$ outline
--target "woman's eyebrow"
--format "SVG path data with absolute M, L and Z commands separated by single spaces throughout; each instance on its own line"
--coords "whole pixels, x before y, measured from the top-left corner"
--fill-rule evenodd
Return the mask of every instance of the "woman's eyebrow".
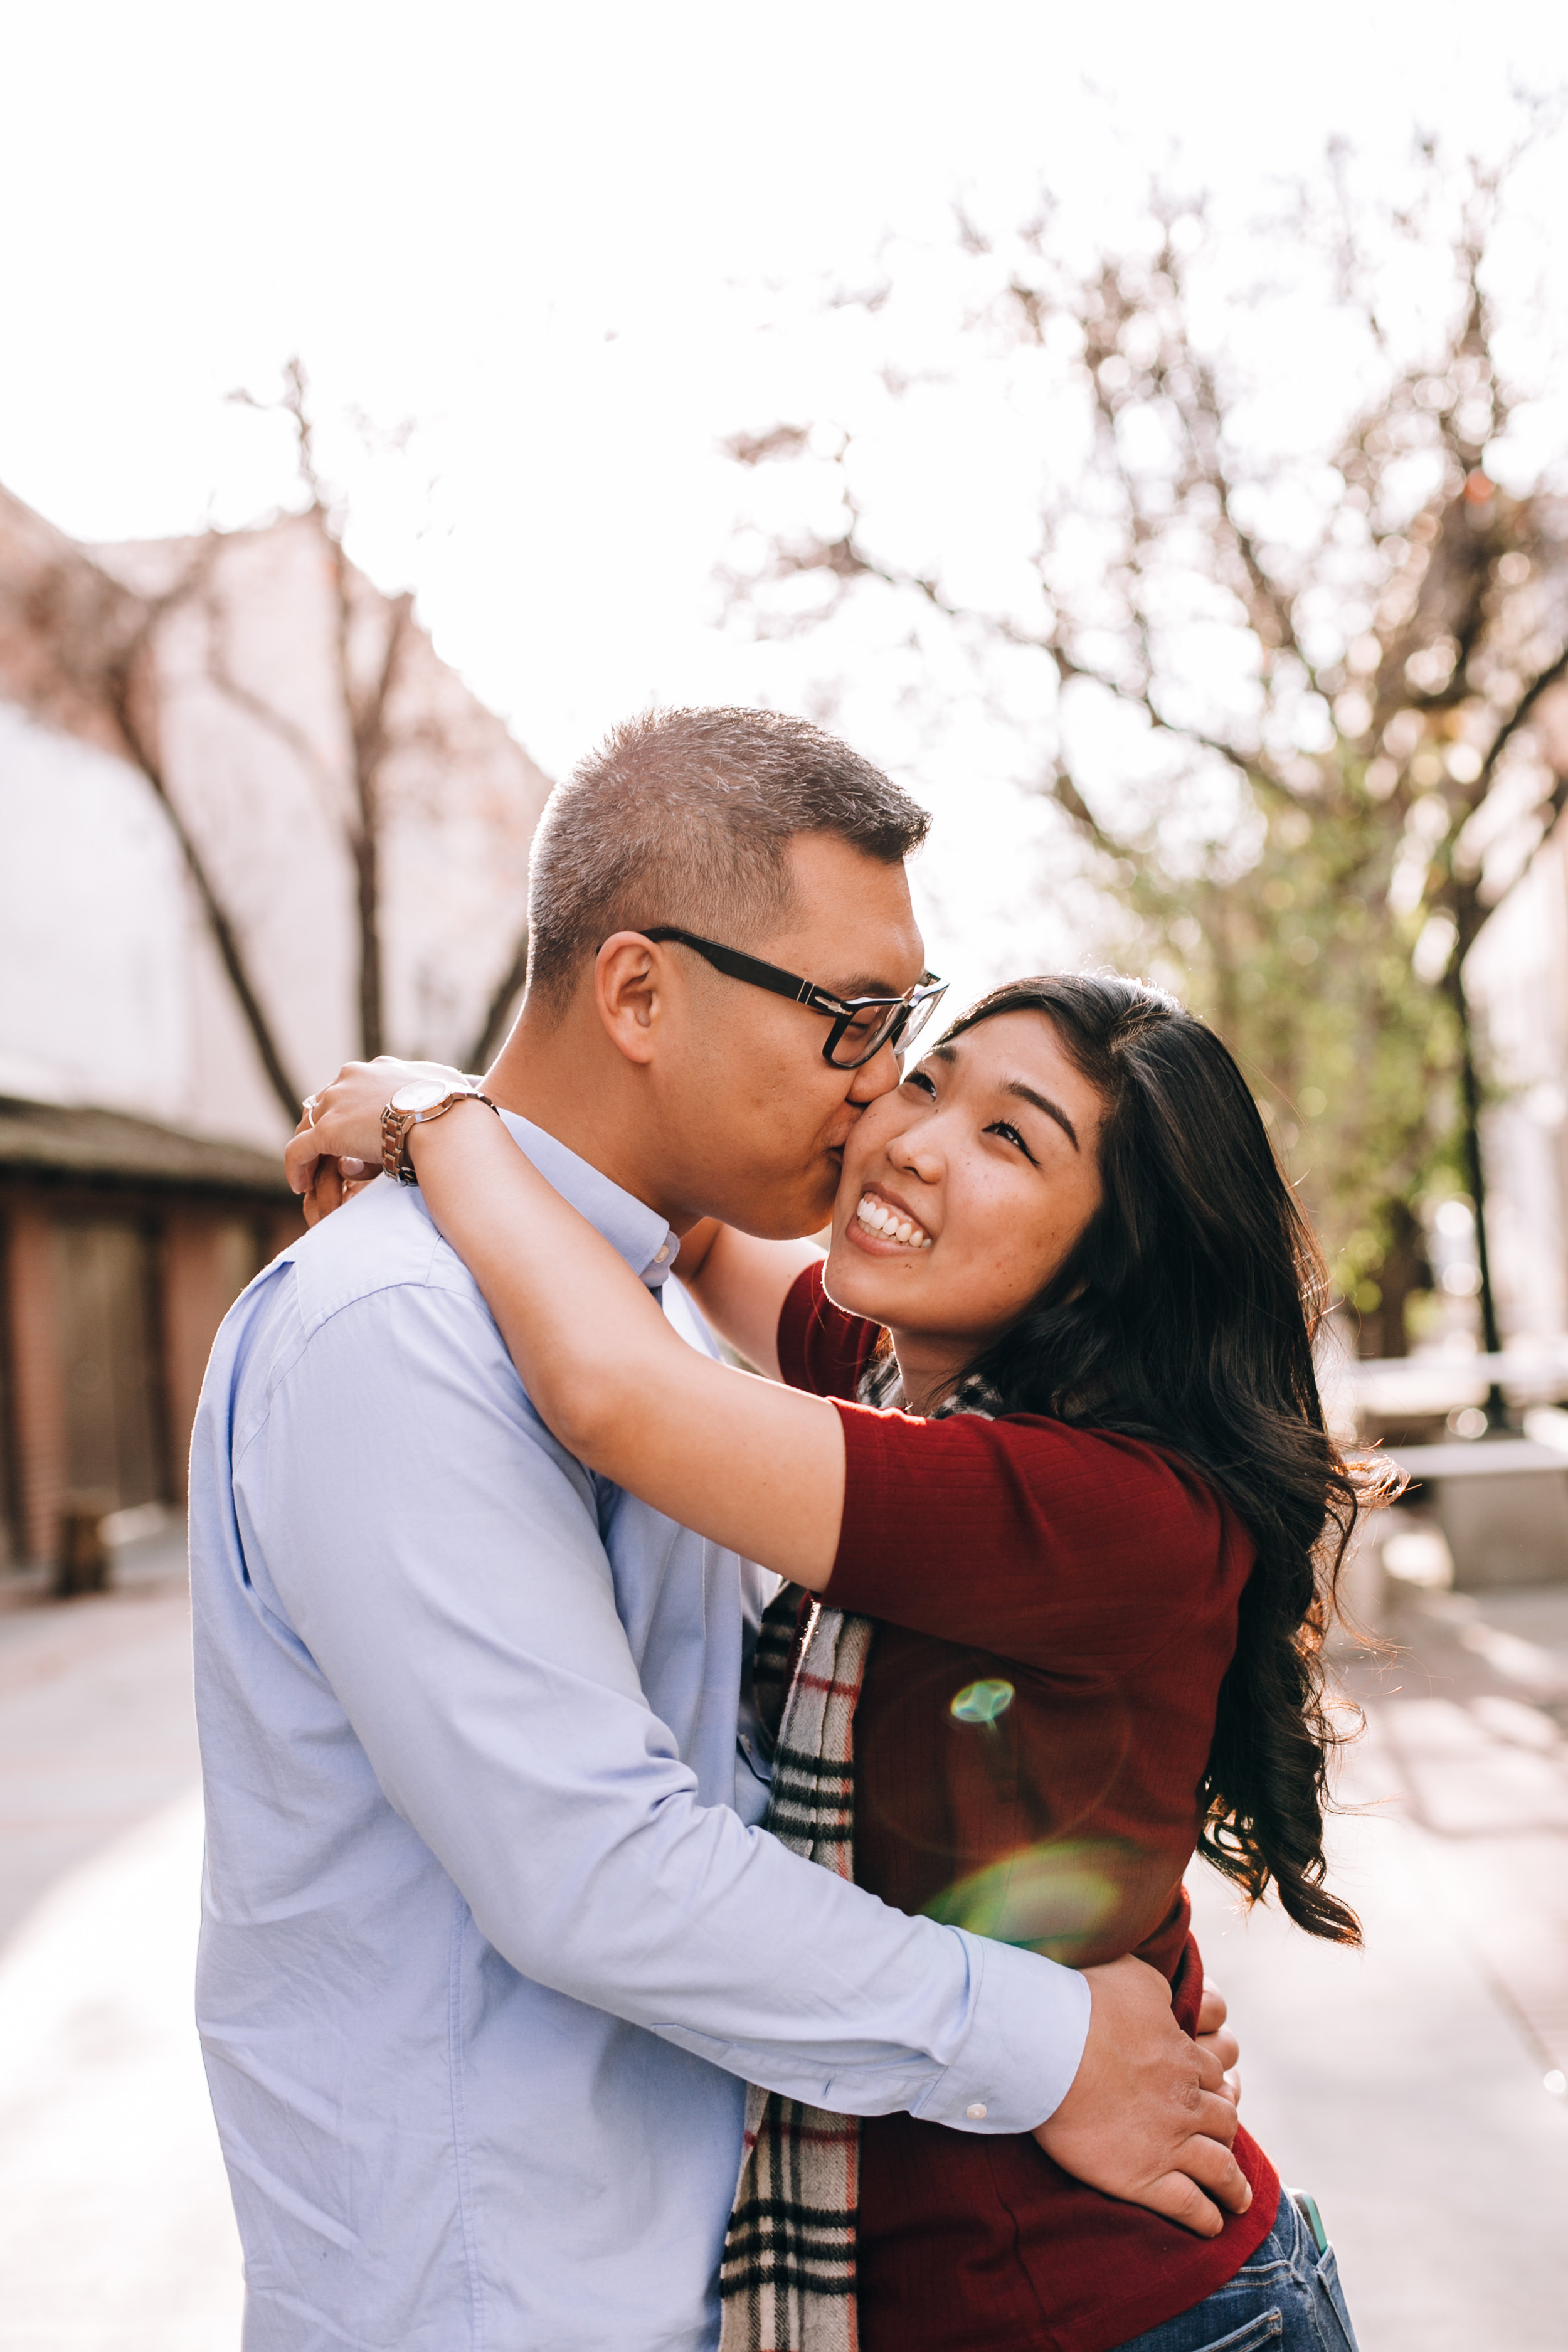
M 1074 1126 L 1065 1110 L 1052 1099 L 1041 1094 L 1020 1080 L 1014 1079 L 1005 1083 L 1002 1090 L 1005 1094 L 1028 1102 L 1055 1121 L 1066 1134 L 1077 1152 L 1080 1148 Z

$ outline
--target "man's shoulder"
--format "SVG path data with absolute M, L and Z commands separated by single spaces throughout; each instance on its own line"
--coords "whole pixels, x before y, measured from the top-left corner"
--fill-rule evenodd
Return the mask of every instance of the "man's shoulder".
M 279 1383 L 348 1330 L 374 1317 L 383 1346 L 390 1336 L 407 1375 L 428 1348 L 398 1344 L 399 1327 L 405 1344 L 418 1328 L 426 1344 L 437 1323 L 474 1366 L 493 1356 L 499 1371 L 505 1355 L 485 1302 L 467 1267 L 437 1232 L 416 1190 L 380 1180 L 292 1244 L 259 1275 L 231 1309 L 215 1347 L 208 1386 L 227 1393 L 242 1430 L 265 1412 Z
M 439 1234 L 417 1190 L 380 1179 L 289 1246 L 279 1263 L 291 1266 L 296 1317 L 307 1334 L 346 1308 L 384 1293 L 405 1289 L 447 1291 L 483 1305 L 476 1284 L 460 1258 Z

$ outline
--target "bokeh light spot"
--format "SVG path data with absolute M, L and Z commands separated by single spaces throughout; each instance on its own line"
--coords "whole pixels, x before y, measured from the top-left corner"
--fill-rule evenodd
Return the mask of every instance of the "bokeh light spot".
M 950 1712 L 956 1720 L 965 1723 L 988 1724 L 994 1722 L 1010 1706 L 1016 1695 L 1015 1686 L 1007 1681 L 999 1679 L 982 1679 L 971 1684 L 959 1692 L 951 1704 Z
M 1119 1908 L 1123 1885 L 1137 1867 L 1137 1857 L 1110 1842 L 1047 1843 L 1023 1849 L 958 1881 L 925 1906 L 926 1916 L 998 1940 L 1029 1946 L 1057 1958 L 1072 1960 L 1091 1945 Z

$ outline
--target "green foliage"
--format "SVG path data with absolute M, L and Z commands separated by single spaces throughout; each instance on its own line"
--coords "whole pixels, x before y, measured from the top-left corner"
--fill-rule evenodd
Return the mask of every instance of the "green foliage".
M 1259 425 L 1267 370 L 1305 370 L 1310 348 L 1278 349 L 1231 303 L 1237 261 L 1197 203 L 1151 195 L 1142 236 L 1086 260 L 1047 202 L 1024 227 L 994 236 L 963 221 L 952 327 L 967 362 L 922 373 L 901 350 L 899 270 L 865 302 L 885 343 L 883 409 L 827 436 L 794 428 L 737 437 L 737 463 L 808 469 L 816 528 L 765 533 L 769 554 L 740 592 L 763 628 L 831 625 L 847 599 L 879 599 L 927 668 L 961 645 L 1000 719 L 1036 746 L 1029 782 L 1059 813 L 1075 874 L 1102 893 L 1107 951 L 1168 982 L 1215 1024 L 1242 1061 L 1318 1223 L 1338 1280 L 1379 1349 L 1403 1349 L 1405 1299 L 1425 1276 L 1417 1205 L 1429 1188 L 1480 1192 L 1476 1077 L 1462 963 L 1491 902 L 1555 820 L 1568 796 L 1568 723 L 1546 724 L 1568 699 L 1568 517 L 1546 491 L 1512 496 L 1493 477 L 1517 399 L 1498 368 L 1487 262 L 1509 166 L 1453 168 L 1426 150 L 1410 202 L 1383 215 L 1356 198 L 1342 155 L 1293 213 L 1289 243 L 1344 351 L 1356 404 L 1335 415 L 1328 388 L 1318 440 L 1268 439 Z M 957 475 L 980 415 L 1009 454 L 1016 509 L 963 545 L 928 483 Z M 1398 347 L 1379 305 L 1418 258 L 1429 299 Z M 919 323 L 935 299 L 928 275 L 906 311 Z
M 1132 920 L 1125 944 L 1131 956 L 1170 974 L 1179 994 L 1221 1031 L 1250 1079 L 1265 1118 L 1327 1246 L 1339 1291 L 1365 1318 L 1383 1305 L 1376 1276 L 1409 1223 L 1402 1209 L 1429 1183 L 1451 1138 L 1459 1027 L 1450 996 L 1416 976 L 1410 962 L 1421 919 L 1389 915 L 1387 891 L 1394 841 L 1381 807 L 1351 781 L 1308 814 L 1292 802 L 1273 810 L 1256 864 L 1230 881 L 1174 879 L 1153 861 L 1139 859 L 1121 892 Z

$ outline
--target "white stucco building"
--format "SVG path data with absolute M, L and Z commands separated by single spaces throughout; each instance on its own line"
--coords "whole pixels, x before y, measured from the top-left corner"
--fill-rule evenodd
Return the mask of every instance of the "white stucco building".
M 226 974 L 174 826 L 146 776 L 120 752 L 91 690 L 59 693 L 47 656 L 26 646 L 28 600 L 60 569 L 102 592 L 132 624 L 172 596 L 152 635 L 158 767 L 226 913 L 283 1064 L 303 1088 L 361 1048 L 358 828 L 353 725 L 376 700 L 390 628 L 400 627 L 393 674 L 378 709 L 374 829 L 386 1049 L 460 1060 L 470 1051 L 520 943 L 529 845 L 549 783 L 499 719 L 471 695 L 402 605 L 345 566 L 348 625 L 341 643 L 334 548 L 312 514 L 208 540 L 80 550 L 0 492 L 0 1092 L 121 1107 L 202 1132 L 273 1144 L 285 1126 Z
M 298 1224 L 278 1158 L 297 1095 L 367 1046 L 471 1065 L 500 1030 L 520 990 L 528 852 L 549 780 L 437 653 L 405 598 L 387 597 L 353 568 L 315 512 L 205 539 L 87 550 L 0 490 L 0 1560 L 48 1560 L 96 1514 L 182 1494 L 186 1433 L 211 1334 L 234 1294 Z
M 1499 904 L 1475 942 L 1466 964 L 1467 992 L 1483 1035 L 1491 1102 L 1483 1115 L 1489 1245 L 1504 1338 L 1524 1340 L 1568 1336 L 1568 829 L 1561 824 Z

